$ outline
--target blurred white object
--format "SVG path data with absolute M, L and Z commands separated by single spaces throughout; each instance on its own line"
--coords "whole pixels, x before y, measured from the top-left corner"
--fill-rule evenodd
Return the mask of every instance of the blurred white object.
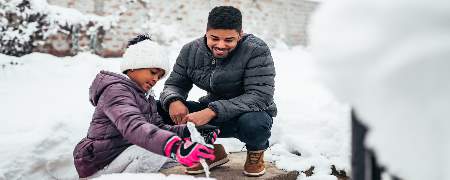
M 195 127 L 195 125 L 191 122 L 187 122 L 187 126 L 189 131 L 191 135 L 191 138 L 192 142 L 196 142 L 204 145 L 209 147 L 213 147 L 209 145 L 204 141 L 204 139 L 200 134 Z M 208 165 L 204 159 L 201 159 L 200 162 L 204 169 L 206 177 L 207 177 L 208 179 L 210 174 Z
M 415 180 L 432 179 L 450 179 L 450 132 L 450 28 L 449 24 L 450 14 L 450 1 L 402 0 L 397 1 L 385 0 L 343 0 L 324 2 L 312 21 L 311 32 L 311 47 L 319 67 L 323 73 L 322 78 L 328 87 L 332 89 L 340 100 L 351 103 L 357 114 L 370 129 L 367 140 L 367 145 L 375 150 L 381 163 L 394 173 L 405 179 Z

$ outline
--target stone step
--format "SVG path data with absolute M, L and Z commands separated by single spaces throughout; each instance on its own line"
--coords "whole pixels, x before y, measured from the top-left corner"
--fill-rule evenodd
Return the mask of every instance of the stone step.
M 266 172 L 263 176 L 257 177 L 246 177 L 242 172 L 246 157 L 246 152 L 235 152 L 237 153 L 232 153 L 227 156 L 231 160 L 227 163 L 210 171 L 211 172 L 210 177 L 215 178 L 218 180 L 256 180 L 254 179 L 261 180 L 296 180 L 299 173 L 295 171 L 288 172 L 277 169 L 272 163 L 268 162 L 265 163 L 266 167 Z M 161 174 L 162 173 L 166 175 L 173 174 L 184 174 L 185 167 L 181 166 L 176 166 L 168 169 L 161 170 Z M 199 175 L 195 175 L 195 177 L 205 177 L 205 174 L 201 174 Z

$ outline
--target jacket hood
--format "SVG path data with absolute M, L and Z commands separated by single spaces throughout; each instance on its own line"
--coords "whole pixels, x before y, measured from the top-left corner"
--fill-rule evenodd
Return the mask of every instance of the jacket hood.
M 121 83 L 131 87 L 144 94 L 145 94 L 144 90 L 141 88 L 134 82 L 130 79 L 122 75 L 116 73 L 105 71 L 100 71 L 100 73 L 96 76 L 89 89 L 89 99 L 92 105 L 96 106 L 100 97 L 105 89 L 112 84 Z

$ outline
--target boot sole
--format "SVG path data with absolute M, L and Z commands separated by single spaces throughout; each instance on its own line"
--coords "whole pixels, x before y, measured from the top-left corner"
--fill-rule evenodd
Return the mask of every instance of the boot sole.
M 225 164 L 229 162 L 229 160 L 227 157 L 223 159 L 215 162 L 210 165 L 209 166 L 209 170 L 213 170 L 212 169 Z M 186 168 L 185 173 L 191 175 L 195 175 L 205 173 L 204 169 L 196 170 L 197 171 L 187 170 Z
M 244 175 L 251 177 L 257 177 L 261 176 L 265 174 L 265 168 L 263 171 L 255 173 L 251 173 L 244 171 L 246 170 L 243 171 Z

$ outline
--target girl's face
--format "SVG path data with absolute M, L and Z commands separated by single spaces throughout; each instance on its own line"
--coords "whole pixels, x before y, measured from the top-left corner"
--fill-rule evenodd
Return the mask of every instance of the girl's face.
M 146 91 L 149 91 L 156 83 L 165 73 L 165 71 L 159 68 L 143 68 L 142 69 L 128 70 L 127 74 L 130 78 L 132 80 L 137 83 L 140 87 Z

